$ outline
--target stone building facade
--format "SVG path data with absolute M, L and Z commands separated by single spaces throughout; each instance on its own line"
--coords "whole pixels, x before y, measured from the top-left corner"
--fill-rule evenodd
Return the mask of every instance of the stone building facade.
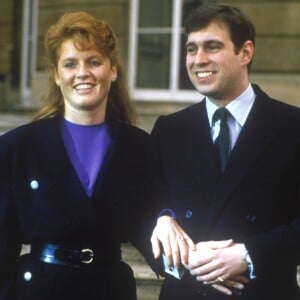
M 130 90 L 133 100 L 142 107 L 158 112 L 170 111 L 200 99 L 185 83 L 183 65 L 181 22 L 178 18 L 182 18 L 184 5 L 200 0 L 10 0 L 12 1 L 0 1 L 0 111 L 19 109 L 34 109 L 40 105 L 46 88 L 46 80 L 43 61 L 43 38 L 46 28 L 65 12 L 69 11 L 82 10 L 86 11 L 109 22 L 118 36 L 120 47 L 120 55 L 127 71 Z M 261 85 L 270 95 L 292 104 L 300 106 L 299 92 L 300 76 L 300 55 L 298 50 L 300 46 L 300 0 L 289 1 L 263 0 L 244 0 L 210 1 L 205 2 L 219 2 L 240 7 L 255 23 L 257 30 L 257 47 L 251 75 L 251 80 Z
M 121 56 L 124 66 L 127 71 L 130 93 L 141 115 L 141 124 L 146 130 L 150 130 L 157 115 L 173 111 L 200 99 L 199 95 L 191 90 L 185 77 L 182 47 L 181 22 L 183 4 L 200 1 L 198 0 L 11 0 L 7 1 L 1 0 L 0 8 L 0 113 L 33 110 L 40 106 L 47 86 L 43 60 L 43 37 L 46 30 L 62 13 L 70 11 L 83 10 L 109 22 L 118 36 Z M 207 2 L 220 2 L 240 7 L 255 23 L 257 31 L 257 44 L 255 57 L 252 68 L 251 81 L 260 84 L 271 96 L 300 107 L 300 21 L 300 0 L 230 0 L 220 1 L 212 0 Z M 138 278 L 138 290 L 140 299 L 150 300 L 156 299 L 160 284 L 145 264 L 139 254 L 129 247 L 124 249 L 125 258 L 130 261 Z M 29 120 L 29 118 L 2 114 L 0 118 L 0 134 L 5 131 Z

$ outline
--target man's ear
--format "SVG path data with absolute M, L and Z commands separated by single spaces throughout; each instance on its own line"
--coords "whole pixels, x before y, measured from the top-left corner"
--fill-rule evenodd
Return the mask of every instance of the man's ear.
M 249 65 L 251 62 L 253 58 L 254 54 L 254 50 L 255 48 L 253 42 L 249 40 L 246 40 L 240 51 L 241 53 L 241 63 L 244 65 Z

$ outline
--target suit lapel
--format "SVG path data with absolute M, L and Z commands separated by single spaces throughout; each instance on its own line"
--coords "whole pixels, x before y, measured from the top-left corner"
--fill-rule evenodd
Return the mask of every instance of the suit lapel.
M 205 100 L 193 107 L 192 115 L 189 115 L 189 119 L 187 121 L 186 119 L 188 128 L 184 130 L 185 134 L 190 131 L 190 135 L 187 136 L 188 140 L 188 144 L 186 156 L 186 165 L 190 167 L 196 171 L 194 180 L 204 182 L 205 186 L 216 179 L 214 179 L 218 172 L 218 168 L 214 153 L 213 142 L 210 133 L 210 129 L 205 104 Z M 195 121 L 197 122 L 195 125 Z
M 179 173 L 182 170 L 181 178 L 188 187 L 186 197 L 183 204 L 185 210 L 190 206 L 191 208 L 200 206 L 201 210 L 197 221 L 203 237 L 211 220 L 212 206 L 211 195 L 214 193 L 219 174 L 219 170 L 214 150 L 213 143 L 210 132 L 210 128 L 204 100 L 188 109 L 185 116 L 181 121 L 182 131 L 178 136 L 178 119 L 173 119 L 176 123 L 176 134 L 177 144 L 173 145 L 176 159 L 176 165 L 180 164 L 183 166 L 179 169 Z M 169 153 L 170 144 L 166 143 L 166 148 Z M 182 182 L 176 183 L 180 186 Z M 177 160 L 180 156 L 180 161 Z
M 216 189 L 216 199 L 214 208 L 211 216 L 212 220 L 212 224 L 216 221 L 224 206 L 229 199 L 231 194 L 247 174 L 247 173 L 257 158 L 263 151 L 273 138 L 275 134 L 275 125 L 272 118 L 272 113 L 269 109 L 267 96 L 259 90 L 255 90 L 257 93 L 257 97 L 252 109 L 238 139 L 229 159 L 228 164 L 223 177 L 220 181 Z

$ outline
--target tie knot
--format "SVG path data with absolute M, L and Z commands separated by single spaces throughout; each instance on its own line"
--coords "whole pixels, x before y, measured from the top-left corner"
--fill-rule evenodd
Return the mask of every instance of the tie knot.
M 213 116 L 213 122 L 216 122 L 217 120 L 221 120 L 221 122 L 226 122 L 229 114 L 230 114 L 228 110 L 224 107 L 220 108 L 218 108 L 215 112 Z

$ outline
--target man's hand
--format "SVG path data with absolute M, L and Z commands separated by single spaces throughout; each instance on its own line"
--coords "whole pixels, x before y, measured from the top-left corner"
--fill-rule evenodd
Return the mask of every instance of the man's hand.
M 247 264 L 244 259 L 246 249 L 243 244 L 232 243 L 232 240 L 227 240 L 228 244 L 226 247 L 226 241 L 214 242 L 202 242 L 198 243 L 195 251 L 190 251 L 189 256 L 189 262 L 186 267 L 190 270 L 191 275 L 195 276 L 197 280 L 201 281 L 207 284 L 223 284 L 227 279 L 231 279 L 243 274 L 247 269 Z
M 232 289 L 236 289 L 241 290 L 244 288 L 245 284 L 249 283 L 249 279 L 247 277 L 240 275 L 233 278 L 229 279 L 226 280 L 221 283 L 215 283 L 211 284 L 212 287 L 221 292 L 227 295 L 231 295 L 233 294 Z
M 189 252 L 196 249 L 194 242 L 192 240 L 185 232 L 181 227 L 172 217 L 168 216 L 161 216 L 158 220 L 156 226 L 153 231 L 151 239 L 152 246 L 152 250 L 155 258 L 159 258 L 162 253 L 161 251 L 162 249 L 167 259 L 168 265 L 169 268 L 178 267 L 182 264 L 184 265 L 188 263 L 188 258 Z

